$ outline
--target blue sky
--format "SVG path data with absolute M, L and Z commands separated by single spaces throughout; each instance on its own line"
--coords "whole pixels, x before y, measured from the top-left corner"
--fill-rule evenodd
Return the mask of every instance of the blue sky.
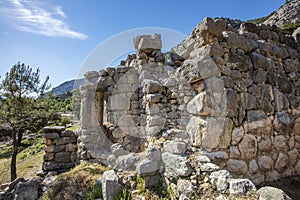
M 0 0 L 0 74 L 3 78 L 4 74 L 15 64 L 19 61 L 35 68 L 39 67 L 43 77 L 49 74 L 52 85 L 55 86 L 65 81 L 78 77 L 78 72 L 82 70 L 82 65 L 92 50 L 101 44 L 103 53 L 101 56 L 105 56 L 110 52 L 104 48 L 104 44 L 117 34 L 133 29 L 147 27 L 156 27 L 174 30 L 184 34 L 189 34 L 200 21 L 206 16 L 215 17 L 221 16 L 244 20 L 265 16 L 277 9 L 286 1 L 282 0 L 188 0 L 184 1 L 164 0 L 153 0 L 149 1 L 135 0 L 128 1 L 120 0 L 39 0 Z M 113 48 L 117 49 L 119 44 L 117 41 Z M 106 66 L 93 66 L 100 69 Z M 130 46 L 128 50 L 133 50 L 133 46 Z M 172 41 L 176 43 L 177 39 Z M 128 44 L 125 41 L 123 45 Z

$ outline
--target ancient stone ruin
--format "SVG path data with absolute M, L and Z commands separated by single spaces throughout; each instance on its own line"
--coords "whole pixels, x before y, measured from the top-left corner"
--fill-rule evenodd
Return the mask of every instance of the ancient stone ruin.
M 130 178 L 138 174 L 144 178 L 146 188 L 156 185 L 160 177 L 183 199 L 192 195 L 208 174 L 210 184 L 215 184 L 218 191 L 244 194 L 250 190 L 255 190 L 255 186 L 264 182 L 271 182 L 281 178 L 300 174 L 299 150 L 300 146 L 300 76 L 299 55 L 300 33 L 296 33 L 292 36 L 285 35 L 278 27 L 274 26 L 244 23 L 237 29 L 224 21 L 205 18 L 184 41 L 166 53 L 161 53 L 162 42 L 160 34 L 136 36 L 133 40 L 137 53 L 129 56 L 116 67 L 111 67 L 98 71 L 90 71 L 85 74 L 88 83 L 80 87 L 81 101 L 81 129 L 78 133 L 78 139 L 69 131 L 48 128 L 44 129 L 47 142 L 45 159 L 43 167 L 45 172 L 64 170 L 74 166 L 75 161 L 95 160 L 113 168 L 103 174 L 102 187 L 104 199 L 109 199 L 126 185 L 130 187 Z M 267 187 L 260 192 L 265 195 L 272 192 Z M 64 145 L 64 150 L 60 152 L 59 147 Z
M 299 150 L 300 146 L 300 114 L 299 99 L 300 91 L 299 42 L 291 36 L 284 35 L 278 27 L 243 23 L 239 29 L 234 29 L 224 21 L 205 18 L 183 42 L 166 53 L 161 53 L 162 43 L 160 35 L 144 35 L 133 38 L 137 54 L 129 55 L 126 61 L 122 61 L 121 66 L 85 73 L 88 83 L 80 88 L 82 98 L 81 105 L 81 130 L 79 134 L 79 158 L 83 160 L 96 159 L 118 171 L 136 171 L 140 174 L 151 177 L 161 170 L 171 179 L 181 176 L 189 176 L 193 171 L 202 170 L 203 166 L 197 165 L 204 155 L 221 168 L 229 171 L 233 177 L 248 178 L 256 184 L 276 180 L 284 177 L 300 174 Z

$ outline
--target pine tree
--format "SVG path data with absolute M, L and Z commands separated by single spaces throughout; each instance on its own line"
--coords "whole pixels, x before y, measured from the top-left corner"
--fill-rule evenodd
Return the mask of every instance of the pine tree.
M 13 147 L 11 159 L 11 180 L 13 181 L 17 178 L 16 167 L 16 159 L 18 152 L 18 148 L 22 141 L 23 133 L 27 130 L 34 131 L 46 125 L 48 120 L 52 114 L 47 112 L 47 103 L 43 93 L 50 88 L 50 84 L 48 84 L 49 77 L 43 82 L 40 81 L 40 72 L 38 68 L 35 72 L 31 67 L 18 63 L 11 68 L 11 69 L 5 76 L 0 85 L 0 124 L 4 125 L 11 133 L 13 143 Z

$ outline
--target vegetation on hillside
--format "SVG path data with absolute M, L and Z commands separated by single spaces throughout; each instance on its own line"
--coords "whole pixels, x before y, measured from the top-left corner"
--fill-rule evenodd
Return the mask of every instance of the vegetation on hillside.
M 255 24 L 260 24 L 264 22 L 272 16 L 276 11 L 274 11 L 267 16 L 262 17 L 260 18 L 249 20 L 247 22 Z
M 281 28 L 285 34 L 292 35 L 295 30 L 299 27 L 300 27 L 300 24 L 296 23 L 289 23 L 291 24 L 286 24 L 281 27 Z
M 45 142 L 43 136 L 39 133 L 36 138 L 29 138 L 22 141 L 22 145 L 19 148 L 19 153 L 18 153 L 16 162 L 17 166 L 17 174 L 21 177 L 27 178 L 34 177 L 36 173 L 37 172 L 41 170 L 41 166 L 43 159 Z M 4 146 L 0 147 L 0 184 L 2 184 L 10 181 L 10 164 L 11 158 L 10 160 L 12 150 L 12 146 Z

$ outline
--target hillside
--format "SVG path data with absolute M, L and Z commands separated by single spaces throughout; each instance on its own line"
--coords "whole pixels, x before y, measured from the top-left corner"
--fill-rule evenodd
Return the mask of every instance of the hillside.
M 53 95 L 63 95 L 67 93 L 73 91 L 71 90 L 79 88 L 81 85 L 85 84 L 86 80 L 86 79 L 82 78 L 84 79 L 75 79 L 68 81 L 65 82 L 56 87 L 55 86 L 52 90 Z
M 281 27 L 282 26 L 288 24 L 296 24 L 300 23 L 300 1 L 298 0 L 293 0 L 289 1 L 280 7 L 277 12 L 275 12 L 263 23 L 265 24 L 276 25 Z

